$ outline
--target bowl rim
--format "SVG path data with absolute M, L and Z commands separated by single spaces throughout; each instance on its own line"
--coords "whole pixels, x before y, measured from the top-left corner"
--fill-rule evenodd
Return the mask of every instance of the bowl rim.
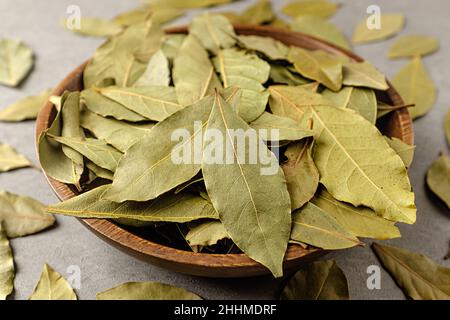
M 243 276 L 270 274 L 269 270 L 243 253 L 239 254 L 209 254 L 191 252 L 170 247 L 142 238 L 108 220 L 102 219 L 78 219 L 93 232 L 111 244 L 129 253 L 145 260 L 149 260 L 154 264 L 167 268 L 168 263 L 173 264 L 172 269 L 178 272 L 202 276 L 206 273 L 210 276 L 217 277 L 228 277 L 226 273 L 222 274 L 215 273 L 229 269 L 236 271 L 250 271 Z M 299 32 L 288 31 L 272 27 L 237 24 L 233 26 L 239 35 L 257 35 L 271 37 L 277 39 L 277 37 L 283 38 L 288 43 L 290 38 L 304 41 L 316 49 L 321 49 L 332 53 L 343 54 L 356 61 L 364 61 L 362 58 L 351 52 L 319 39 Z M 288 267 L 297 260 L 312 260 L 329 252 L 322 249 L 305 249 L 298 245 L 289 244 L 284 259 L 284 268 Z M 394 111 L 391 116 L 397 117 L 401 128 L 401 135 L 400 139 L 409 144 L 413 144 L 414 138 L 411 118 L 406 107 Z M 42 106 L 36 122 L 36 150 L 39 159 L 38 142 L 40 134 L 49 127 L 54 107 L 52 103 L 49 101 Z M 43 172 L 57 197 L 63 201 L 78 195 L 70 186 L 50 178 Z M 72 79 L 81 76 L 88 61 L 78 67 L 64 78 L 53 91 L 52 95 L 59 95 L 65 90 Z M 403 100 L 388 80 L 389 88 L 386 93 L 395 105 L 403 105 Z M 169 28 L 164 31 L 168 34 L 186 34 L 188 29 L 187 25 Z M 187 270 L 185 266 L 190 266 L 192 270 Z M 232 272 L 232 276 L 236 276 L 237 272 Z M 205 268 L 211 270 L 205 273 Z

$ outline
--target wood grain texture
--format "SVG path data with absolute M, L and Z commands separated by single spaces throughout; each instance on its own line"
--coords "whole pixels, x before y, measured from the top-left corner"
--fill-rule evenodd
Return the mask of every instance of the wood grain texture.
M 83 224 L 104 240 L 125 252 L 143 260 L 161 267 L 182 273 L 205 277 L 224 278 L 249 277 L 269 274 L 269 270 L 243 254 L 209 254 L 195 253 L 176 249 L 147 240 L 107 220 L 95 219 L 79 219 Z M 312 50 L 320 49 L 331 53 L 346 55 L 356 61 L 363 61 L 363 59 L 348 51 L 313 37 L 296 32 L 291 32 L 263 26 L 235 25 L 236 33 L 243 35 L 256 35 L 274 38 L 288 45 L 293 45 Z M 389 115 L 382 118 L 377 123 L 378 128 L 386 135 L 398 138 L 409 144 L 414 144 L 414 138 L 412 122 L 407 108 L 397 110 Z M 312 261 L 325 254 L 326 250 L 312 249 L 306 250 L 297 245 L 290 245 L 285 256 L 284 266 L 285 270 L 297 268 L 301 265 Z M 65 90 L 74 91 L 83 89 L 83 72 L 86 66 L 86 62 L 73 71 L 55 88 L 53 95 L 61 95 Z M 56 115 L 54 107 L 49 101 L 42 108 L 36 122 L 36 140 L 42 131 L 48 128 Z M 57 196 L 62 200 L 70 199 L 78 194 L 77 190 L 69 185 L 64 184 L 47 177 L 50 184 Z M 403 105 L 403 100 L 389 82 L 390 88 L 385 92 L 377 92 L 377 98 L 382 101 L 394 105 Z M 166 30 L 167 33 L 187 33 L 187 27 L 177 27 Z

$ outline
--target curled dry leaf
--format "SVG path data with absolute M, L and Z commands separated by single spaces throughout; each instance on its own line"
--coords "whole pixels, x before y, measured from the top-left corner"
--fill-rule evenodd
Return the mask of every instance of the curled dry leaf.
M 29 298 L 29 300 L 77 300 L 77 297 L 74 291 L 69 284 L 59 273 L 54 270 L 47 264 L 45 264 L 40 278 L 32 294 Z
M 309 264 L 296 273 L 289 281 L 283 290 L 281 295 L 281 299 L 286 300 L 349 300 L 349 292 L 347 279 L 343 271 L 339 268 L 334 260 L 329 260 L 327 261 L 319 261 Z
M 7 237 L 6 232 L 2 226 L 1 218 L 0 221 L 0 300 L 5 300 L 12 292 L 14 288 L 14 284 L 15 272 L 13 256 L 11 248 Z
M 399 71 L 392 81 L 393 84 L 407 104 L 415 104 L 415 107 L 409 110 L 412 118 L 415 119 L 424 115 L 431 109 L 436 99 L 437 89 L 429 75 L 420 57 L 416 56 L 403 68 Z
M 393 36 L 403 29 L 405 22 L 405 17 L 400 14 L 381 14 L 381 16 L 374 15 L 368 19 L 372 19 L 370 20 L 365 19 L 358 24 L 355 29 L 353 35 L 352 39 L 353 43 L 358 44 L 377 41 L 385 39 Z M 376 23 L 380 28 L 370 28 L 369 30 L 369 25 L 375 25 Z
M 14 148 L 6 144 L 0 144 L 0 173 L 10 171 L 15 169 L 24 168 L 32 166 L 31 162 L 26 158 L 22 155 L 17 152 Z
M 450 300 L 450 268 L 446 268 L 438 265 L 423 255 L 419 254 L 403 249 L 397 247 L 387 246 L 375 243 L 371 246 L 383 265 L 388 271 L 406 295 L 415 300 Z
M 11 122 L 17 122 L 36 119 L 37 116 L 43 104 L 47 102 L 49 98 L 52 91 L 51 89 L 42 91 L 39 95 L 35 96 L 26 97 L 8 106 L 0 111 L 0 121 Z
M 437 161 L 431 165 L 428 171 L 426 180 L 428 186 L 434 194 L 438 196 L 441 200 L 445 202 L 450 209 L 450 159 L 446 154 L 441 154 Z
M 21 41 L 6 39 L 0 39 L 0 84 L 15 87 L 19 85 L 29 73 L 34 63 L 32 50 Z
M 129 282 L 118 286 L 97 294 L 97 300 L 202 300 L 202 298 L 184 289 L 175 287 L 168 285 L 155 282 Z

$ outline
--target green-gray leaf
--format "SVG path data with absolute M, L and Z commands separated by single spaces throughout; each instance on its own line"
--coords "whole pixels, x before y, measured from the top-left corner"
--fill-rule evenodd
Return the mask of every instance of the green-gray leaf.
M 31 49 L 26 46 L 23 42 L 15 40 L 5 39 L 0 39 L 0 83 L 8 86 L 15 87 L 19 85 L 29 73 L 33 65 L 33 53 Z
M 343 84 L 349 86 L 365 87 L 374 89 L 383 90 L 387 90 L 389 87 L 387 83 L 384 75 L 380 72 L 369 62 L 365 61 L 366 62 L 344 62 L 343 67 Z
M 293 120 L 289 118 L 279 116 L 266 112 L 264 112 L 259 118 L 254 121 L 250 123 L 250 127 L 257 131 L 264 130 L 268 133 L 267 137 L 260 137 L 265 141 L 291 141 L 300 140 L 313 135 L 313 131 L 307 130 L 300 127 L 298 123 Z M 272 132 L 276 134 L 276 136 L 271 136 Z
M 0 173 L 22 168 L 28 167 L 32 166 L 31 162 L 26 158 L 22 155 L 17 152 L 14 148 L 6 144 L 0 144 Z
M 248 50 L 255 51 L 267 57 L 271 60 L 286 60 L 288 54 L 289 48 L 281 42 L 269 37 L 256 36 L 252 35 L 238 35 L 238 41 L 239 45 Z
M 49 98 L 52 91 L 51 89 L 42 91 L 39 95 L 26 97 L 8 106 L 0 111 L 0 121 L 11 122 L 17 122 L 27 120 L 32 120 L 36 118 L 40 110 L 44 103 L 48 101 Z
M 432 191 L 436 195 L 450 208 L 450 159 L 446 154 L 441 154 L 439 158 L 432 165 L 429 169 L 427 175 L 426 181 L 428 186 Z
M 29 300 L 77 300 L 77 297 L 74 291 L 71 287 L 69 283 L 57 272 L 51 268 L 48 264 L 45 264 L 40 278 L 32 294 L 29 298 Z
M 439 46 L 439 42 L 436 38 L 428 36 L 418 35 L 405 35 L 399 37 L 391 46 L 388 55 L 389 58 L 393 59 L 407 57 L 413 57 L 418 55 L 423 56 L 433 53 L 438 50 Z
M 352 43 L 358 44 L 377 41 L 392 37 L 400 31 L 403 27 L 405 23 L 405 17 L 400 14 L 381 14 L 378 28 L 373 25 L 373 28 L 369 28 L 368 22 L 366 18 L 359 23 L 356 27 L 353 34 L 352 39 Z M 378 15 L 374 15 L 368 19 L 372 19 L 374 23 L 373 19 L 377 19 Z
M 14 262 L 11 248 L 7 237 L 6 232 L 2 226 L 1 219 L 0 222 L 0 300 L 5 300 L 12 292 L 14 288 L 14 281 L 15 273 Z
M 147 66 L 146 70 L 134 85 L 135 87 L 158 86 L 169 86 L 171 80 L 170 75 L 169 61 L 162 50 L 158 50 L 152 57 L 149 62 Z
M 229 236 L 223 224 L 219 221 L 207 221 L 209 222 L 204 222 L 194 227 L 190 228 L 186 236 L 186 240 L 191 247 L 196 246 L 212 246 L 217 244 L 221 240 L 229 238 Z
M 81 17 L 80 22 L 79 29 L 78 26 L 69 26 L 66 19 L 65 24 L 67 29 L 75 33 L 88 36 L 105 37 L 111 36 L 115 35 L 119 33 L 123 30 L 122 26 L 118 23 L 114 21 L 93 17 Z
M 412 145 L 410 145 L 395 137 L 391 138 L 385 137 L 389 144 L 396 152 L 401 158 L 407 168 L 410 167 L 413 161 L 416 146 Z

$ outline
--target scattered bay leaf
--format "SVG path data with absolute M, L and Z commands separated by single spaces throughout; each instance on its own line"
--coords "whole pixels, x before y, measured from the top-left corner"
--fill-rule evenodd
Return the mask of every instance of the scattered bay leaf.
M 7 237 L 6 232 L 2 226 L 1 219 L 0 222 L 0 300 L 4 300 L 11 294 L 14 289 L 14 284 L 15 272 L 13 256 L 11 248 Z
M 95 17 L 82 17 L 79 22 L 80 22 L 79 26 L 72 26 L 68 27 L 68 22 L 64 21 L 67 29 L 75 33 L 88 36 L 105 37 L 111 36 L 115 35 L 119 33 L 123 30 L 122 26 L 118 23 L 114 21 L 99 18 Z
M 270 0 L 258 0 L 255 4 L 250 6 L 242 12 L 239 16 L 239 21 L 249 24 L 259 25 L 264 23 L 268 23 L 272 21 L 275 17 Z
M 339 268 L 334 260 L 329 260 L 327 261 L 318 261 L 310 263 L 299 271 L 291 278 L 282 292 L 281 299 L 286 300 L 349 300 L 349 290 L 346 276 L 343 271 Z
M 52 91 L 51 89 L 42 91 L 39 95 L 26 97 L 8 106 L 0 111 L 0 121 L 11 122 L 17 122 L 27 120 L 32 120 L 36 118 L 40 110 L 44 103 L 48 101 L 49 98 Z
M 401 14 L 381 14 L 378 21 L 369 21 L 365 19 L 358 24 L 355 29 L 353 35 L 352 39 L 353 43 L 358 44 L 377 41 L 392 37 L 393 36 L 403 29 L 405 22 L 405 17 Z M 379 22 L 379 28 L 374 27 L 370 29 L 368 25 L 374 26 L 375 22 Z M 374 19 L 378 20 L 378 16 L 374 15 L 367 19 Z M 367 22 L 372 22 L 370 24 Z
M 392 81 L 393 84 L 407 104 L 415 103 L 415 107 L 410 109 L 411 118 L 415 119 L 418 118 L 426 114 L 432 107 L 436 99 L 437 89 L 429 75 L 420 57 L 416 56 L 404 67 L 399 71 Z
M 203 300 L 200 297 L 184 289 L 175 287 L 168 285 L 155 282 L 128 282 L 100 293 L 96 295 L 97 300 Z
M 441 154 L 438 159 L 438 160 L 434 162 L 428 171 L 426 180 L 428 186 L 434 194 L 438 196 L 441 200 L 445 202 L 450 209 L 450 159 L 446 154 Z
M 412 252 L 401 248 L 375 243 L 371 246 L 383 265 L 388 271 L 406 295 L 415 300 L 450 300 L 450 268 L 446 268 L 438 265 L 423 255 Z
M 325 0 L 297 0 L 291 2 L 282 8 L 282 12 L 287 15 L 292 17 L 296 17 L 300 15 L 313 15 L 318 16 L 324 18 L 328 18 L 335 14 L 339 6 L 338 4 Z
M 0 173 L 22 168 L 28 167 L 32 166 L 31 162 L 27 158 L 20 154 L 12 147 L 6 144 L 0 144 Z
M 129 26 L 133 24 L 140 23 L 144 21 L 149 19 L 152 15 L 153 13 L 149 6 L 145 5 L 144 6 L 124 12 L 115 17 L 114 17 L 113 21 L 118 24 L 124 26 Z
M 22 42 L 17 40 L 4 39 L 0 39 L 0 84 L 15 87 L 19 85 L 29 73 L 33 65 L 33 51 Z
M 40 278 L 32 294 L 29 298 L 29 300 L 77 300 L 77 297 L 74 291 L 66 280 L 59 273 L 54 270 L 47 264 L 45 264 Z
M 388 55 L 389 58 L 393 59 L 406 57 L 423 56 L 433 53 L 439 49 L 439 43 L 437 39 L 433 37 L 426 36 L 420 35 L 403 35 L 398 38 L 391 46 Z

